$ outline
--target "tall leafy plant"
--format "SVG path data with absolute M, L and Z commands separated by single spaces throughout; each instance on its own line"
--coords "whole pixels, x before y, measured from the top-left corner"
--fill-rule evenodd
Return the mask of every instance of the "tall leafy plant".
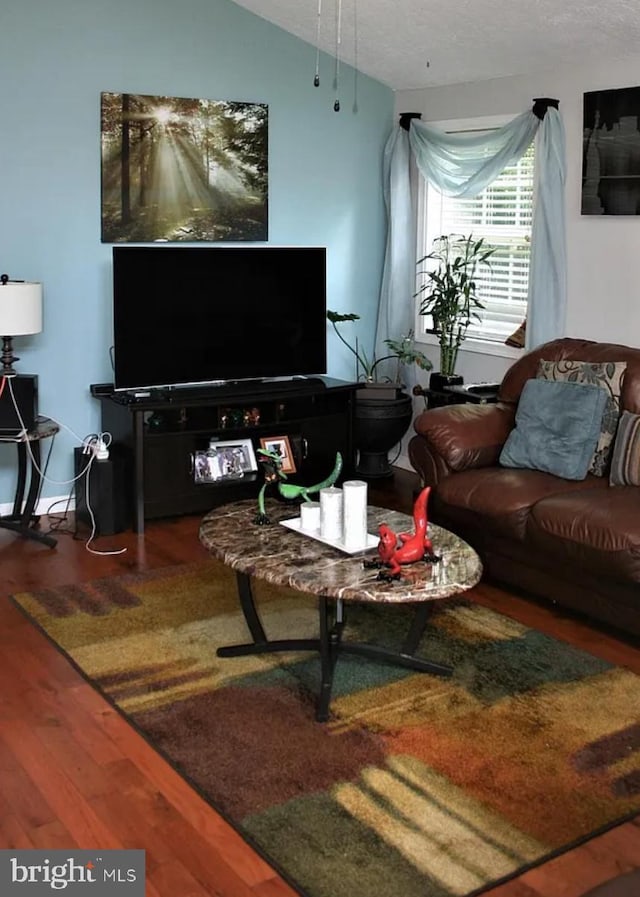
M 468 328 L 474 319 L 481 320 L 477 310 L 485 307 L 477 296 L 476 271 L 479 265 L 490 265 L 489 258 L 497 250 L 487 247 L 483 238 L 476 239 L 471 235 L 449 234 L 434 239 L 432 251 L 418 261 L 417 265 L 427 265 L 418 273 L 425 278 L 416 295 L 420 303 L 418 312 L 422 315 L 430 315 L 433 322 L 433 332 L 437 335 L 440 347 L 440 373 L 450 377 L 455 371 L 459 349 L 466 336 Z
M 415 364 L 423 370 L 430 370 L 432 365 L 429 359 L 417 347 L 413 338 L 413 331 L 397 340 L 389 339 L 384 341 L 390 353 L 379 358 L 367 354 L 356 337 L 354 344 L 347 341 L 340 331 L 338 325 L 359 320 L 360 316 L 353 313 L 343 313 L 327 310 L 327 318 L 332 325 L 337 336 L 355 357 L 356 363 L 357 378 L 369 383 L 378 382 L 378 368 L 384 362 L 391 359 L 396 359 L 396 378 L 394 382 L 400 383 L 400 365 L 406 365 Z M 392 378 L 385 376 L 381 382 L 390 382 Z

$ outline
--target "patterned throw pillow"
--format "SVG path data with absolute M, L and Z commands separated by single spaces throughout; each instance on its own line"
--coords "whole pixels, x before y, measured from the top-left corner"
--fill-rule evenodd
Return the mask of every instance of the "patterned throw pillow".
M 626 485 L 640 486 L 640 416 L 627 411 L 623 411 L 620 420 L 614 444 L 610 475 L 610 486 Z
M 604 476 L 607 472 L 612 451 L 620 414 L 620 399 L 622 380 L 627 362 L 615 362 L 593 363 L 567 360 L 559 361 L 548 361 L 540 360 L 536 377 L 548 380 L 595 384 L 607 391 L 608 397 L 603 417 L 601 433 L 589 467 L 589 472 L 597 476 Z

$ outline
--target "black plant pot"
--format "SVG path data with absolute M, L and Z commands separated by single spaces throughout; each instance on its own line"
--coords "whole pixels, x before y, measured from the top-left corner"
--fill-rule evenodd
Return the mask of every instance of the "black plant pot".
M 366 479 L 388 477 L 393 474 L 388 458 L 388 451 L 401 441 L 411 422 L 413 415 L 412 398 L 402 392 L 397 398 L 386 400 L 367 399 L 360 395 L 355 405 L 354 441 L 358 454 L 356 473 Z
M 464 380 L 463 376 L 455 374 L 449 375 L 438 372 L 431 373 L 429 382 L 431 390 L 441 392 L 445 387 L 463 384 Z

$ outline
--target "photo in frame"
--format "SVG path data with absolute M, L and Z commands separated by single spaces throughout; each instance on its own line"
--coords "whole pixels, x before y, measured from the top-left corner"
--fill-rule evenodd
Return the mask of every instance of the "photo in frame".
M 257 471 L 258 467 L 254 449 L 251 439 L 245 440 L 219 441 L 212 440 L 207 451 L 194 451 L 193 462 L 194 483 L 210 483 L 233 479 L 241 479 L 247 474 Z
M 101 96 L 101 182 L 102 188 L 101 231 L 103 243 L 150 242 L 268 241 L 268 106 L 264 104 L 175 97 L 103 92 Z
M 260 443 L 261 448 L 275 453 L 279 455 L 281 459 L 281 469 L 283 473 L 296 473 L 296 467 L 289 439 L 286 435 L 281 436 L 272 436 L 261 438 Z
M 588 92 L 583 95 L 583 143 L 581 211 L 583 215 L 613 216 L 618 215 L 640 215 L 640 87 L 623 88 Z

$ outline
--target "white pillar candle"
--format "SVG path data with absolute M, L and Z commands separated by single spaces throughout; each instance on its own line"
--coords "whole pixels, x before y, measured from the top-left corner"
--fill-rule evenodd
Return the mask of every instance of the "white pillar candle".
M 341 489 L 334 487 L 329 487 L 320 490 L 320 534 L 322 538 L 335 541 L 342 539 L 343 531 L 343 494 Z
M 367 483 L 359 480 L 353 480 L 343 482 L 343 525 L 344 533 L 343 537 L 345 548 L 353 551 L 366 548 L 367 542 Z
M 317 532 L 320 528 L 320 502 L 313 501 L 303 502 L 300 507 L 300 521 L 301 529 L 306 532 Z

